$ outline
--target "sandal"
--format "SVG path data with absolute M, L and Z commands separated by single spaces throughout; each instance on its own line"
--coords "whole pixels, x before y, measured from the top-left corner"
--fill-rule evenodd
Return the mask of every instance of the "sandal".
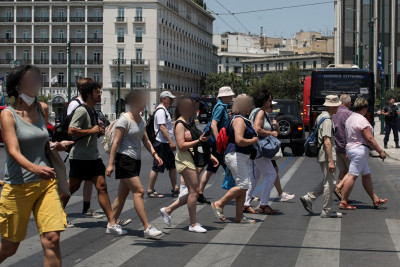
M 178 189 L 174 190 L 171 190 L 172 194 L 172 197 L 178 197 L 180 193 L 180 190 Z
M 378 208 L 387 202 L 387 199 L 379 199 L 379 200 L 373 203 L 374 204 L 374 208 L 376 209 Z
M 342 201 L 339 206 L 339 209 L 346 210 L 356 210 L 357 208 L 346 203 L 342 203 Z
M 335 196 L 337 197 L 340 202 L 342 200 L 342 196 L 341 191 L 337 186 L 334 191 Z
M 214 201 L 212 204 L 211 202 L 211 206 L 217 218 L 223 222 L 225 222 L 226 218 L 225 218 L 223 213 L 223 209 L 219 208 L 216 208 Z
M 269 205 L 263 206 L 260 205 L 259 208 L 258 212 L 261 214 L 272 215 L 276 215 L 279 211 L 280 210 L 275 210 L 270 207 Z
M 159 193 L 154 190 L 150 191 L 147 191 L 147 197 L 150 198 L 164 198 L 164 195 L 159 194 Z
M 235 219 L 234 222 L 235 223 L 250 224 L 254 224 L 257 222 L 253 219 L 249 218 L 245 216 L 243 216 L 241 220 L 239 220 Z
M 243 209 L 243 213 L 245 213 L 258 214 L 259 212 L 254 209 L 250 206 L 245 206 Z

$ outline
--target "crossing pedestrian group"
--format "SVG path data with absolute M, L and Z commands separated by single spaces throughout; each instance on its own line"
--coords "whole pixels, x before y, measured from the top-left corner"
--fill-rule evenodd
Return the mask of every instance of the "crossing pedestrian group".
M 203 226 L 204 218 L 197 218 L 196 211 L 197 203 L 209 204 L 218 220 L 226 223 L 224 208 L 230 201 L 235 200 L 235 215 L 233 223 L 253 224 L 257 221 L 246 214 L 258 214 L 275 215 L 281 213 L 269 205 L 271 190 L 276 187 L 281 202 L 292 200 L 295 196 L 283 191 L 280 183 L 276 161 L 281 142 L 277 139 L 280 132 L 278 122 L 270 116 L 275 103 L 272 93 L 266 90 L 256 91 L 252 96 L 244 94 L 236 95 L 229 86 L 220 87 L 210 121 L 202 132 L 195 126 L 196 113 L 203 101 L 199 95 L 181 96 L 177 99 L 174 121 L 170 112 L 176 97 L 170 91 L 163 91 L 160 95 L 160 103 L 146 122 L 142 116 L 147 101 L 144 91 L 134 90 L 127 94 L 125 101 L 130 109 L 107 127 L 101 123 L 94 108 L 101 100 L 101 85 L 89 78 L 80 79 L 77 84 L 79 96 L 72 101 L 61 116 L 64 126 L 59 128 L 62 139 L 57 142 L 49 141 L 47 132 L 48 106 L 36 100 L 40 89 L 40 70 L 34 66 L 24 65 L 13 70 L 7 78 L 7 94 L 15 100 L 1 114 L 1 127 L 7 155 L 4 180 L 0 201 L 0 231 L 2 238 L 0 246 L 0 263 L 17 252 L 19 245 L 25 238 L 30 217 L 33 211 L 43 249 L 45 266 L 61 266 L 60 233 L 67 227 L 74 227 L 73 223 L 67 221 L 66 207 L 71 197 L 84 182 L 82 216 L 100 218 L 107 217 L 106 234 L 126 235 L 127 231 L 122 228 L 131 222 L 131 218 L 120 218 L 127 197 L 132 193 L 135 210 L 142 224 L 145 238 L 158 238 L 163 232 L 149 224 L 143 196 L 151 198 L 164 198 L 155 188 L 158 174 L 167 170 L 170 178 L 172 196 L 178 198 L 168 206 L 161 208 L 160 213 L 166 225 L 170 227 L 173 220 L 173 211 L 182 206 L 187 205 L 190 223 L 187 230 L 197 233 L 207 233 L 207 226 Z M 358 97 L 353 104 L 354 112 L 350 111 L 351 99 L 349 95 L 327 95 L 325 101 L 325 110 L 317 118 L 315 127 L 306 146 L 310 150 L 308 155 L 314 154 L 321 169 L 321 178 L 318 185 L 299 199 L 308 213 L 313 213 L 313 203 L 319 196 L 323 196 L 322 218 L 341 218 L 342 214 L 334 209 L 333 194 L 340 199 L 339 209 L 356 210 L 349 199 L 355 180 L 361 175 L 364 188 L 376 209 L 386 203 L 388 199 L 381 199 L 374 192 L 367 159 L 370 149 L 377 151 L 381 159 L 385 159 L 386 154 L 373 137 L 373 128 L 365 117 L 368 107 L 368 101 Z M 224 188 L 228 191 L 219 200 L 210 203 L 204 195 L 207 183 L 220 166 L 225 170 Z M 51 151 L 68 151 L 69 179 L 67 188 L 62 188 L 60 171 L 53 162 L 59 155 Z M 153 158 L 153 165 L 149 175 L 149 187 L 144 189 L 141 180 L 142 143 Z M 394 110 L 391 105 L 384 109 L 384 114 L 387 118 L 387 130 L 394 129 L 395 143 L 398 147 L 397 124 L 398 109 Z M 118 192 L 112 205 L 107 189 L 106 177 L 114 174 L 119 183 Z M 99 203 L 104 215 L 89 208 L 93 185 L 97 189 Z M 99 138 L 104 138 L 103 144 L 109 159 L 106 167 L 100 155 L 98 144 Z M 260 199 L 253 195 L 259 180 L 263 181 Z M 232 114 L 228 114 L 227 105 L 233 101 Z M 251 205 L 255 200 L 261 201 L 258 208 Z M 334 173 L 339 168 L 338 184 Z M 385 147 L 388 141 L 387 133 Z

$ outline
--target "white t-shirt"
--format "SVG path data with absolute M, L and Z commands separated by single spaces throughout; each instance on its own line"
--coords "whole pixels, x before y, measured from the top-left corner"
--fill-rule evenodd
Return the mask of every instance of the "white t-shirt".
M 365 117 L 358 113 L 353 113 L 346 121 L 346 139 L 347 141 L 346 150 L 349 150 L 355 148 L 364 144 L 367 144 L 362 132 L 365 128 L 370 127 L 372 133 L 373 133 L 373 129 L 371 124 L 369 122 Z
M 155 114 L 154 121 L 154 127 L 155 133 L 159 132 L 157 133 L 156 140 L 162 143 L 169 143 L 167 139 L 164 136 L 161 131 L 159 131 L 159 125 L 165 124 L 169 134 L 172 139 L 173 139 L 173 127 L 171 122 L 172 120 L 171 116 L 167 109 L 161 104 L 156 108 L 161 108 L 165 110 L 163 110 L 159 109 Z
M 70 115 L 80 104 L 84 103 L 83 99 L 79 96 L 77 98 L 73 100 L 69 103 L 67 111 L 67 115 Z M 79 100 L 80 103 L 78 103 Z M 78 101 L 76 101 L 77 99 Z
M 143 119 L 138 125 L 132 118 L 130 121 L 128 132 L 126 132 L 122 138 L 122 140 L 118 150 L 118 153 L 126 155 L 134 159 L 139 160 L 141 159 L 141 148 L 142 138 L 144 134 L 145 128 L 145 123 Z M 126 130 L 128 126 L 128 121 L 125 116 L 121 116 L 116 123 L 116 128 L 122 128 Z

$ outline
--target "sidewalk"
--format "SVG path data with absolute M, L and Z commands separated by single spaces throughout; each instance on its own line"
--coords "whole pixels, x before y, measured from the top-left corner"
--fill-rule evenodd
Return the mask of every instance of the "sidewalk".
M 394 137 L 392 131 L 389 137 L 388 148 L 389 149 L 384 149 L 388 157 L 395 160 L 399 160 L 400 162 L 400 149 L 395 149 Z M 381 128 L 381 123 L 378 116 L 377 118 L 376 116 L 375 120 L 374 135 L 375 139 L 379 145 L 383 148 L 384 144 L 383 140 L 384 138 L 384 134 L 382 135 L 380 134 Z M 376 151 L 371 151 L 370 155 L 374 157 L 378 157 L 378 155 Z

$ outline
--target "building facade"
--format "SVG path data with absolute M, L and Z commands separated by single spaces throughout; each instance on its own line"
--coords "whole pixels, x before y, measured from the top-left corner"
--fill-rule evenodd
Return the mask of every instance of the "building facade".
M 126 1 L 78 0 L 8 0 L 2 2 L 0 8 L 0 76 L 6 79 L 12 67 L 22 64 L 34 64 L 42 70 L 42 95 L 51 95 L 50 106 L 55 113 L 59 113 L 67 100 L 68 70 L 68 61 L 67 42 L 71 45 L 71 75 L 72 98 L 77 95 L 75 81 L 81 77 L 90 77 L 104 85 L 101 107 L 104 113 L 112 115 L 118 109 L 118 82 L 120 86 L 120 95 L 122 99 L 131 88 L 149 91 L 147 110 L 151 111 L 157 103 L 159 94 L 163 90 L 170 90 L 177 94 L 200 93 L 206 75 L 215 68 L 215 58 L 212 43 L 212 25 L 214 18 L 200 6 L 190 0 L 148 0 Z M 123 100 L 121 110 L 126 109 Z
M 384 70 L 387 87 L 393 89 L 400 86 L 400 2 L 396 0 L 339 0 L 335 2 L 335 63 L 356 64 L 361 68 L 368 68 L 374 71 L 375 75 L 375 82 L 379 82 L 379 73 L 377 64 L 379 44 L 383 43 Z M 382 27 L 384 23 L 384 37 L 382 40 Z

